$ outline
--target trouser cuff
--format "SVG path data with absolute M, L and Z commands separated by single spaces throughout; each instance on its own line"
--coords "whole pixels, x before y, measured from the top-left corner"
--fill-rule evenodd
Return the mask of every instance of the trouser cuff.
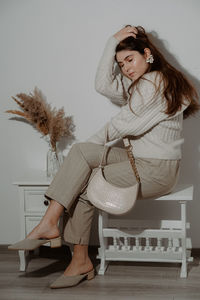
M 67 242 L 73 244 L 88 245 L 89 245 L 89 241 L 88 238 L 80 237 L 81 238 L 77 237 L 73 237 L 69 236 L 66 237 L 65 235 L 64 240 Z

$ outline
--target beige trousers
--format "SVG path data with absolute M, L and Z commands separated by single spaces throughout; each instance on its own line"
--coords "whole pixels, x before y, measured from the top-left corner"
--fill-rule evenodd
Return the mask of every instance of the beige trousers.
M 75 244 L 83 244 L 88 245 L 89 241 L 92 222 L 95 207 L 89 201 L 87 197 L 87 182 L 95 173 L 100 162 L 104 147 L 100 145 L 92 143 L 77 143 L 72 146 L 62 165 L 53 180 L 46 192 L 45 196 L 58 202 L 63 205 L 68 213 L 69 218 L 64 229 L 64 237 L 65 241 Z M 164 160 L 147 158 L 135 158 L 135 161 L 141 181 L 139 198 L 144 198 L 166 194 L 170 192 L 176 184 L 178 179 L 180 166 L 180 160 Z M 106 161 L 104 172 L 106 180 L 115 185 L 122 187 L 126 187 L 135 184 L 136 178 L 130 163 L 125 149 L 116 147 L 110 147 L 107 152 Z

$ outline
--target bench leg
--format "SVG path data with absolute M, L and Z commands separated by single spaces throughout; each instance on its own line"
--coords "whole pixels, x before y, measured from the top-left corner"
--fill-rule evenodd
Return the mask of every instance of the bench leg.
M 187 263 L 186 246 L 186 201 L 180 201 L 181 207 L 181 212 L 182 230 L 182 236 L 181 240 L 182 248 L 182 263 L 180 275 L 180 278 L 187 278 Z
M 104 254 L 101 258 L 100 268 L 99 269 L 98 274 L 100 275 L 104 275 L 106 270 L 108 266 L 108 261 L 105 261 L 105 257 Z
M 107 237 L 106 239 L 103 235 L 103 229 L 107 224 L 108 216 L 105 212 L 101 211 L 99 211 L 98 225 L 99 233 L 99 239 L 100 245 L 99 254 L 101 258 L 100 258 L 101 260 L 100 264 L 100 268 L 98 272 L 99 275 L 104 275 L 105 272 L 108 266 L 108 262 L 105 259 L 105 250 L 107 246 Z
M 180 278 L 187 278 L 187 262 L 183 261 L 182 262 L 181 270 L 180 274 Z

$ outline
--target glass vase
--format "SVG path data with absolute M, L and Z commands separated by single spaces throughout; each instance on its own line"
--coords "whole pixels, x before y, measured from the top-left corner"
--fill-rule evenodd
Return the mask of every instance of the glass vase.
M 51 178 L 55 176 L 60 167 L 63 162 L 63 156 L 61 152 L 55 151 L 54 151 L 50 148 L 47 153 L 47 157 L 46 172 L 47 177 Z

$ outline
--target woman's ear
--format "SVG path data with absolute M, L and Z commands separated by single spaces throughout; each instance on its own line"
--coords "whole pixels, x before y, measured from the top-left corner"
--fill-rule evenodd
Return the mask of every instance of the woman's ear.
M 144 51 L 144 55 L 146 60 L 151 54 L 151 50 L 149 48 L 145 48 Z

